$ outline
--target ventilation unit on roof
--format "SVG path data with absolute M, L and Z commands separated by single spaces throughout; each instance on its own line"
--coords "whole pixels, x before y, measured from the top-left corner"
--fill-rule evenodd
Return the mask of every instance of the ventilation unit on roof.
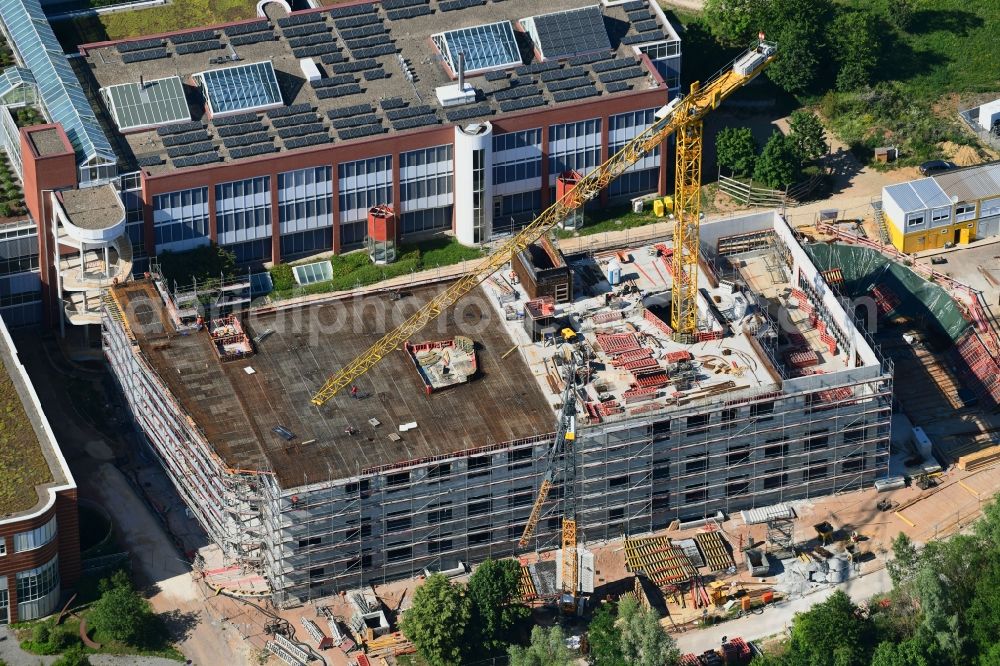
M 455 84 L 439 87 L 435 90 L 438 101 L 441 106 L 445 108 L 458 106 L 472 103 L 476 101 L 477 93 L 476 89 L 469 83 L 464 83 L 460 88 L 460 84 Z
M 307 81 L 312 82 L 320 80 L 322 76 L 315 62 L 310 58 L 304 58 L 299 61 L 301 70 Z

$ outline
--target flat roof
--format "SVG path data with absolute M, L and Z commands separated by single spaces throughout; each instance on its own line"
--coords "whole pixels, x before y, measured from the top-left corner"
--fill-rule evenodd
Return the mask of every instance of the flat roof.
M 574 60 L 537 64 L 531 37 L 516 28 L 521 17 L 594 6 L 587 0 L 564 0 L 475 3 L 438 0 L 404 6 L 397 1 L 383 5 L 346 5 L 285 15 L 276 2 L 265 6 L 271 21 L 255 21 L 132 40 L 80 46 L 84 57 L 70 59 L 80 79 L 96 99 L 101 88 L 179 76 L 196 123 L 185 130 L 191 136 L 167 141 L 155 131 L 130 131 L 116 144 L 123 160 L 154 173 L 219 161 L 232 161 L 268 152 L 280 152 L 332 142 L 337 143 L 439 123 L 474 122 L 528 109 L 543 109 L 589 97 L 595 100 L 657 87 L 653 76 L 636 57 L 641 38 L 634 23 L 660 22 L 657 13 L 648 7 L 641 12 L 618 5 L 603 8 L 610 50 Z M 293 118 L 276 122 L 270 117 L 248 118 L 238 131 L 209 119 L 194 76 L 211 69 L 264 61 L 272 64 L 284 106 L 294 108 Z M 439 105 L 434 90 L 454 83 L 455 70 L 438 50 L 432 36 L 455 30 L 474 38 L 476 27 L 507 22 L 511 24 L 522 66 L 513 63 L 507 71 L 467 79 L 479 92 L 476 103 L 444 109 Z M 299 61 L 310 58 L 323 74 L 321 81 L 308 82 Z M 465 45 L 467 61 L 476 62 L 474 40 Z M 672 41 L 677 34 L 665 24 L 659 36 Z M 234 137 L 236 133 L 255 136 L 256 142 Z M 428 107 L 415 124 L 412 115 Z
M 29 132 L 29 137 L 36 151 L 40 157 L 46 157 L 56 155 L 64 154 L 68 151 L 56 127 L 49 127 L 37 130 L 33 130 Z
M 937 207 L 950 206 L 951 200 L 935 179 L 931 177 L 897 184 L 885 187 L 884 191 L 893 199 L 903 212 L 919 211 Z M 903 225 L 906 221 L 899 221 Z
M 954 170 L 935 175 L 933 178 L 949 197 L 956 196 L 959 202 L 973 202 L 980 199 L 991 197 L 1000 197 L 1000 161 L 968 168 Z
M 0 520 L 31 512 L 48 501 L 50 490 L 73 482 L 58 450 L 25 371 L 16 355 L 16 350 L 5 326 L 0 322 L 0 414 L 0 503 Z
M 322 407 L 314 407 L 309 400 L 327 377 L 362 353 L 384 332 L 377 311 L 389 311 L 384 295 L 333 302 L 292 310 L 252 314 L 245 322 L 246 333 L 256 341 L 256 354 L 242 361 L 220 362 L 207 332 L 178 331 L 170 319 L 163 301 L 147 280 L 113 287 L 142 353 L 227 466 L 234 469 L 272 471 L 283 489 L 355 475 L 368 468 L 454 452 L 546 433 L 554 429 L 554 416 L 527 366 L 516 354 L 502 358 L 514 345 L 503 327 L 484 325 L 481 315 L 490 315 L 485 293 L 474 292 L 412 341 L 430 342 L 467 334 L 475 343 L 479 373 L 470 382 L 428 395 L 410 356 L 402 349 L 393 352 L 356 382 L 363 399 L 355 399 L 346 390 Z M 414 290 L 397 305 L 407 314 L 428 301 L 441 285 Z M 289 441 L 272 431 L 279 425 L 295 436 Z M 411 423 L 417 426 L 400 433 L 399 426 Z M 331 321 L 343 322 L 341 327 L 325 326 Z
M 64 211 L 72 224 L 83 229 L 99 230 L 119 224 L 125 213 L 119 195 L 112 185 L 106 184 L 97 186 L 74 189 L 60 190 L 58 194 L 61 200 Z

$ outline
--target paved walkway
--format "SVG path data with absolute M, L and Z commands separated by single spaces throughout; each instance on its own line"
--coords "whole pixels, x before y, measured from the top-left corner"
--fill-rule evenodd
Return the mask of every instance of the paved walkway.
M 861 577 L 852 579 L 841 585 L 828 587 L 803 597 L 767 606 L 763 614 L 746 616 L 707 628 L 694 630 L 675 636 L 676 642 L 682 653 L 700 654 L 706 650 L 721 646 L 723 636 L 732 637 L 741 637 L 748 641 L 786 632 L 790 629 L 795 614 L 809 610 L 812 606 L 825 600 L 837 589 L 845 591 L 855 603 L 867 600 L 873 596 L 891 589 L 891 583 L 886 569 L 884 568 Z

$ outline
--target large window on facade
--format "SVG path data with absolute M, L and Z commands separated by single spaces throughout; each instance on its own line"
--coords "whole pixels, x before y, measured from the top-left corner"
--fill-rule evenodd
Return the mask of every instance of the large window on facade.
M 317 229 L 296 233 L 281 235 L 281 255 L 283 260 L 299 256 L 322 253 L 332 249 L 332 227 Z
M 56 518 L 54 515 L 48 522 L 41 526 L 32 530 L 18 533 L 15 534 L 13 539 L 14 547 L 14 552 L 18 553 L 39 548 L 49 543 L 55 538 L 57 531 L 57 525 Z
M 453 203 L 453 159 L 452 146 L 450 144 L 400 153 L 400 185 L 401 209 L 405 212 L 411 210 L 445 206 Z
M 553 125 L 549 126 L 549 172 L 550 184 L 554 184 L 557 177 L 563 172 L 574 170 L 584 175 L 601 163 L 601 119 L 592 119 L 572 123 Z
M 332 186 L 330 166 L 320 166 L 278 173 L 278 194 L 280 229 L 282 235 L 323 228 L 332 227 Z
M 143 205 L 141 186 L 141 178 L 138 172 L 121 175 L 119 180 L 122 202 L 126 212 L 126 231 L 132 246 L 133 256 L 146 256 Z
M 157 195 L 153 196 L 153 218 L 157 251 L 173 249 L 184 249 L 205 242 L 209 235 L 209 227 L 208 193 L 207 186 Z
M 392 182 L 392 156 L 384 156 L 338 164 L 338 187 L 341 222 L 348 222 L 366 219 L 368 210 L 376 205 L 393 203 Z
M 538 190 L 540 186 L 542 152 L 541 147 L 541 128 L 532 129 L 496 135 L 493 138 L 493 180 L 494 186 L 510 183 L 521 183 L 525 186 Z
M 609 185 L 609 195 L 613 198 L 630 197 L 655 191 L 658 187 L 659 169 L 659 147 L 645 155 L 622 175 Z M 647 129 L 655 122 L 655 109 L 643 110 L 609 116 L 609 156 L 617 153 L 630 141 Z
M 215 204 L 217 235 L 218 244 L 222 245 L 257 240 L 271 236 L 271 211 L 270 176 L 263 176 L 215 185 Z
M 41 599 L 50 593 L 59 585 L 58 555 L 47 563 L 36 568 L 16 573 L 16 591 L 18 604 L 23 604 Z

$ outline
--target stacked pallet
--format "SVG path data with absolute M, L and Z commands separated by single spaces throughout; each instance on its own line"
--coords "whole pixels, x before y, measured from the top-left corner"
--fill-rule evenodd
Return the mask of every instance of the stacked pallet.
M 977 452 L 969 454 L 959 457 L 956 466 L 963 471 L 977 471 L 992 466 L 1000 461 L 1000 446 L 993 446 Z
M 624 542 L 626 569 L 633 573 L 642 573 L 659 586 L 690 580 L 697 572 L 681 548 L 671 544 L 669 540 L 663 537 L 626 538 Z
M 786 360 L 793 368 L 801 369 L 814 366 L 819 364 L 819 358 L 815 351 L 811 350 L 798 350 L 796 351 L 791 351 L 786 354 Z
M 735 567 L 735 563 L 724 539 L 718 531 L 712 531 L 695 534 L 694 538 L 711 571 L 723 571 Z
M 612 334 L 598 333 L 596 336 L 597 343 L 601 350 L 611 356 L 616 356 L 623 353 L 643 349 L 637 337 L 634 333 L 616 333 Z

